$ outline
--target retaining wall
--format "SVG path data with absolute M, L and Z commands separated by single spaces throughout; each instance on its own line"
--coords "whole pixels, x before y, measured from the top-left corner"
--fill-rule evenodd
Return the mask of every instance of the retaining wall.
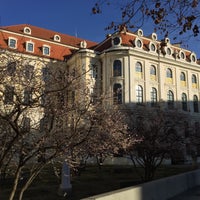
M 153 181 L 139 185 L 122 189 L 116 190 L 111 192 L 105 193 L 98 195 L 82 199 L 83 200 L 166 200 L 173 197 L 178 194 L 183 192 L 198 185 L 200 185 L 200 170 L 195 170 L 190 172 L 189 172 L 169 177 Z

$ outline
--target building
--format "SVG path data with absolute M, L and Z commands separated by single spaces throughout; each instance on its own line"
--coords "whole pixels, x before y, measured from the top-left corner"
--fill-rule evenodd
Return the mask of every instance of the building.
M 88 80 L 90 87 L 90 94 L 96 95 L 103 94 L 110 96 L 109 103 L 125 104 L 133 106 L 139 104 L 154 107 L 162 104 L 162 108 L 167 109 L 176 109 L 191 116 L 191 121 L 187 122 L 187 127 L 195 127 L 196 132 L 200 126 L 199 100 L 200 98 L 200 64 L 195 53 L 181 47 L 177 44 L 171 44 L 170 38 L 165 38 L 159 42 L 156 32 L 147 37 L 143 35 L 143 31 L 140 29 L 135 33 L 129 31 L 124 29 L 107 36 L 104 41 L 97 43 L 87 40 L 52 31 L 26 24 L 10 26 L 0 28 L 0 44 L 1 56 L 6 54 L 23 57 L 36 61 L 27 65 L 36 67 L 42 71 L 41 78 L 46 72 L 46 66 L 51 66 L 56 75 L 58 68 L 58 63 L 62 66 L 61 69 L 73 71 L 77 66 L 81 73 L 85 73 L 85 80 Z M 11 57 L 10 57 L 6 64 L 13 70 Z M 42 120 L 39 116 L 37 120 Z

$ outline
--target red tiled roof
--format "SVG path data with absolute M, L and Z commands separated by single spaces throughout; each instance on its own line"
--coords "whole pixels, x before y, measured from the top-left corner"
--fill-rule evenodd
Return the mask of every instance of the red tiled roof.
M 107 39 L 100 43 L 99 42 L 98 46 L 94 49 L 100 52 L 104 52 L 103 51 L 108 49 L 112 47 L 112 43 L 111 41 L 113 36 L 116 35 L 120 36 L 121 38 L 121 44 L 122 46 L 133 47 L 134 45 L 134 40 L 136 39 L 137 35 L 137 34 L 130 32 L 117 32 L 119 33 L 114 33 L 114 34 L 109 36 Z M 143 50 L 145 51 L 149 51 L 149 44 L 152 40 L 152 39 L 148 37 L 143 37 L 142 35 L 141 39 L 143 43 Z M 183 50 L 185 53 L 186 57 L 186 61 L 190 61 L 190 59 L 191 51 L 185 49 Z M 182 48 L 178 47 L 175 45 L 171 44 L 171 47 L 174 53 L 175 49 L 177 52 L 181 52 L 179 51 L 182 50 Z M 155 45 L 160 46 L 158 45 L 162 42 L 160 41 L 155 41 Z
M 31 40 L 35 45 L 35 50 L 33 54 L 39 56 L 43 56 L 42 53 L 41 49 L 43 45 L 49 45 L 50 47 L 50 56 L 48 57 L 52 58 L 62 60 L 67 56 L 71 55 L 74 50 L 78 50 L 80 47 L 80 43 L 85 40 L 87 44 L 87 48 L 91 48 L 91 49 L 97 45 L 97 44 L 98 43 L 87 40 L 64 34 L 53 31 L 38 27 L 27 24 L 20 24 L 22 25 L 17 25 L 0 27 L 0 32 L 1 30 L 0 39 L 0 48 L 8 48 L 7 43 L 8 45 L 8 38 L 11 37 L 16 37 L 18 46 L 17 50 L 24 53 L 28 53 L 25 50 L 25 42 Z M 31 34 L 25 34 L 24 32 L 24 28 L 28 26 L 31 30 Z M 59 35 L 61 39 L 60 42 L 54 41 L 54 37 L 55 35 Z M 7 31 L 9 32 L 4 32 Z

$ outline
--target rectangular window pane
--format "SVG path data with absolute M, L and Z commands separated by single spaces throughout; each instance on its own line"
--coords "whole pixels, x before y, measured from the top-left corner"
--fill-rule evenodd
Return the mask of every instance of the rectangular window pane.
M 16 48 L 16 40 L 14 39 L 9 39 L 9 47 L 14 48 Z
M 5 104 L 12 104 L 14 99 L 14 87 L 10 86 L 6 86 L 5 88 L 4 101 Z
M 27 46 L 27 51 L 32 52 L 33 52 L 33 44 L 32 43 L 28 43 Z
M 43 54 L 45 55 L 49 55 L 50 54 L 49 47 L 45 47 L 47 46 L 43 47 Z
M 30 104 L 32 100 L 32 92 L 30 88 L 26 88 L 24 91 L 24 104 Z

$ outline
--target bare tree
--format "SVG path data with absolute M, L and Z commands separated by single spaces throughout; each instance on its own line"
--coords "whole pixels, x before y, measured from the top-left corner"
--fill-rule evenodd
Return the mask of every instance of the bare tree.
M 142 173 L 139 172 L 143 181 L 148 181 L 153 179 L 156 171 L 158 167 L 162 164 L 164 159 L 170 159 L 172 155 L 177 159 L 181 159 L 181 157 L 175 157 L 180 155 L 175 152 L 183 152 L 184 143 L 184 139 L 183 130 L 183 124 L 180 123 L 187 117 L 175 111 L 164 111 L 159 108 L 149 108 L 141 106 L 137 106 L 133 111 L 129 110 L 127 115 L 129 118 L 130 124 L 129 128 L 130 136 L 130 145 L 128 149 L 127 148 L 127 153 L 132 161 L 135 167 L 139 166 L 143 169 Z M 138 142 L 134 142 L 136 138 L 138 138 Z M 132 142 L 132 137 L 134 138 L 133 143 Z
M 114 145 L 125 142 L 122 139 L 125 133 L 125 122 L 120 120 L 117 108 L 109 110 L 102 106 L 102 97 L 91 98 L 92 96 L 88 82 L 85 78 L 88 71 L 82 71 L 82 66 L 78 66 L 72 70 L 68 70 L 66 63 L 47 62 L 43 59 L 27 59 L 26 57 L 7 54 L 1 54 L 0 80 L 0 151 L 0 172 L 2 178 L 12 177 L 13 183 L 9 198 L 9 200 L 13 200 L 17 196 L 21 200 L 24 193 L 33 181 L 45 166 L 53 162 L 63 162 L 64 160 L 69 164 L 71 168 L 76 168 L 80 166 L 81 158 L 88 156 L 93 156 L 107 153 L 111 154 L 117 151 L 117 147 L 114 149 Z M 97 141 L 101 138 L 101 142 Z
M 129 29 L 137 29 L 142 27 L 148 22 L 152 23 L 154 27 L 155 31 L 160 33 L 166 37 L 170 34 L 176 32 L 176 35 L 174 39 L 176 39 L 185 33 L 189 33 L 189 35 L 193 35 L 195 37 L 199 35 L 199 21 L 200 17 L 199 2 L 196 0 L 181 0 L 183 1 L 175 0 L 166 0 L 162 1 L 158 0 L 154 1 L 155 0 L 141 0 L 143 1 L 137 0 L 119 1 L 105 0 L 97 0 L 92 10 L 93 14 L 98 14 L 102 13 L 105 8 L 105 5 L 110 7 L 113 9 L 118 9 L 121 14 L 121 20 L 116 23 L 115 18 L 106 29 L 111 29 L 118 30 L 125 26 Z

